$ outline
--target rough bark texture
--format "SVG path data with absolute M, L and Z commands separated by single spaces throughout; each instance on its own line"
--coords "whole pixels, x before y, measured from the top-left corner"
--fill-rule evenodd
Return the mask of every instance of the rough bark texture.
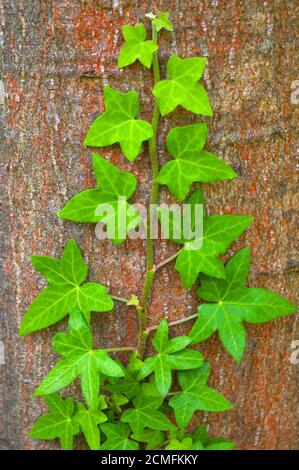
M 57 448 L 57 444 L 34 441 L 27 437 L 27 431 L 45 408 L 41 399 L 34 399 L 30 396 L 56 359 L 50 348 L 50 340 L 55 331 L 65 328 L 65 324 L 19 339 L 17 331 L 26 308 L 44 285 L 44 280 L 32 269 L 29 258 L 32 253 L 59 256 L 66 241 L 72 236 L 79 243 L 90 265 L 90 278 L 107 284 L 112 294 L 127 296 L 140 292 L 145 269 L 145 247 L 142 241 L 128 241 L 118 247 L 96 240 L 93 225 L 62 222 L 55 214 L 72 195 L 94 184 L 90 160 L 91 150 L 82 148 L 83 138 L 94 117 L 103 109 L 102 88 L 105 82 L 124 91 L 134 87 L 141 95 L 143 118 L 151 119 L 153 99 L 150 92 L 151 80 L 149 72 L 137 64 L 120 72 L 116 67 L 117 55 L 122 43 L 121 26 L 144 20 L 144 13 L 158 8 L 170 11 L 176 33 L 161 33 L 161 60 L 163 72 L 169 54 L 173 51 L 183 57 L 199 55 L 209 58 L 204 80 L 215 111 L 214 117 L 209 119 L 209 149 L 227 161 L 238 171 L 240 178 L 232 182 L 204 187 L 210 213 L 254 214 L 256 221 L 234 248 L 250 244 L 253 258 L 249 284 L 270 288 L 294 301 L 296 289 L 295 206 L 295 121 L 298 107 L 291 102 L 292 82 L 296 80 L 295 37 L 295 1 L 219 0 L 134 1 L 100 0 L 5 0 L 0 3 L 2 53 L 1 102 L 3 125 L 1 140 L 4 205 L 2 216 L 4 293 L 1 300 L 3 321 L 0 337 L 5 347 L 5 364 L 0 366 L 0 427 L 0 448 L 32 449 Z M 299 447 L 297 413 L 298 366 L 290 364 L 291 342 L 299 338 L 295 316 L 260 326 L 247 325 L 248 339 L 246 353 L 241 366 L 236 365 L 224 350 L 216 335 L 199 348 L 212 363 L 212 385 L 225 394 L 235 405 L 234 411 L 221 414 L 198 415 L 197 420 L 207 422 L 211 435 L 224 435 L 236 441 L 238 449 L 294 449 Z M 153 325 L 164 316 L 173 320 L 196 312 L 195 289 L 184 293 L 177 273 L 170 264 L 157 275 L 150 310 Z M 136 340 L 137 324 L 134 309 L 117 304 L 113 313 L 94 315 L 92 321 L 98 344 L 104 346 L 130 345 Z M 132 169 L 140 184 L 134 201 L 147 202 L 151 182 L 147 145 L 132 166 L 127 163 L 117 146 L 100 152 L 124 169 Z M 203 120 L 181 110 L 161 120 L 159 147 L 160 165 L 169 158 L 164 149 L 165 136 L 171 127 Z M 176 249 L 169 242 L 156 243 L 156 260 L 160 261 Z M 176 329 L 176 333 L 187 333 L 190 324 Z M 163 189 L 160 200 L 171 200 Z

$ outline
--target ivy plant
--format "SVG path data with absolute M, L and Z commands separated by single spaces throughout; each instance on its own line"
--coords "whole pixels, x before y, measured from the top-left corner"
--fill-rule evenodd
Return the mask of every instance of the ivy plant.
M 46 279 L 48 284 L 28 308 L 20 329 L 20 336 L 46 328 L 68 316 L 67 331 L 56 333 L 52 341 L 53 349 L 60 357 L 33 394 L 44 399 L 49 411 L 39 418 L 30 431 L 31 438 L 44 440 L 59 439 L 62 449 L 72 449 L 77 435 L 83 435 L 89 448 L 93 450 L 124 450 L 153 449 L 180 450 L 229 450 L 234 448 L 234 443 L 224 438 L 210 438 L 204 424 L 196 427 L 198 411 L 217 413 L 229 412 L 233 406 L 229 399 L 208 385 L 211 367 L 198 350 L 198 345 L 217 331 L 226 350 L 239 364 L 245 351 L 246 336 L 244 323 L 261 323 L 294 313 L 296 307 L 276 293 L 260 288 L 246 287 L 250 261 L 249 248 L 245 247 L 233 256 L 225 265 L 221 257 L 236 238 L 242 234 L 253 221 L 253 216 L 240 214 L 209 215 L 205 207 L 204 196 L 198 184 L 235 179 L 237 175 L 227 162 L 203 149 L 207 138 L 207 124 L 199 122 L 186 126 L 173 128 L 167 136 L 166 147 L 172 158 L 160 169 L 157 148 L 159 119 L 180 106 L 197 115 L 213 116 L 212 109 L 207 93 L 199 82 L 204 72 L 207 59 L 199 57 L 182 58 L 174 55 L 168 59 L 166 79 L 160 79 L 158 33 L 163 29 L 172 35 L 173 28 L 167 12 L 146 15 L 152 26 L 151 39 L 143 24 L 122 27 L 125 43 L 120 52 L 118 67 L 123 68 L 137 61 L 148 69 L 153 68 L 153 95 L 154 105 L 152 123 L 139 119 L 139 97 L 135 90 L 124 93 L 109 86 L 104 87 L 104 110 L 91 125 L 84 142 L 87 147 L 103 147 L 118 143 L 125 157 L 131 162 L 137 158 L 143 145 L 148 145 L 152 174 L 151 204 L 157 204 L 160 185 L 166 185 L 173 196 L 191 207 L 192 227 L 196 224 L 194 209 L 196 204 L 203 205 L 203 234 L 192 238 L 176 235 L 176 220 L 170 211 L 168 221 L 169 237 L 181 247 L 163 262 L 155 263 L 154 243 L 150 235 L 148 218 L 146 230 L 146 272 L 141 293 L 133 292 L 129 299 L 113 295 L 106 287 L 96 282 L 87 280 L 88 268 L 75 241 L 71 240 L 67 243 L 60 259 L 44 256 L 32 256 L 32 264 Z M 59 217 L 76 222 L 109 223 L 100 210 L 110 203 L 116 218 L 121 210 L 127 215 L 124 235 L 117 231 L 109 237 L 114 244 L 124 242 L 130 229 L 140 224 L 139 214 L 129 201 L 136 189 L 137 181 L 133 173 L 121 171 L 104 157 L 95 153 L 92 157 L 97 188 L 85 190 L 72 197 L 59 212 Z M 185 290 L 199 283 L 198 296 L 201 302 L 196 313 L 172 322 L 163 317 L 158 325 L 152 324 L 147 312 L 156 271 L 174 260 Z M 115 301 L 134 306 L 140 332 L 129 348 L 119 345 L 106 349 L 95 347 L 90 322 L 91 313 L 112 311 Z M 187 336 L 173 336 L 172 326 L 191 320 L 193 324 Z M 75 381 L 79 381 L 82 393 L 76 399 L 63 390 Z M 158 210 L 159 216 L 168 209 L 162 208 Z M 194 182 L 198 186 L 190 195 Z M 103 321 L 100 315 L 96 321 Z

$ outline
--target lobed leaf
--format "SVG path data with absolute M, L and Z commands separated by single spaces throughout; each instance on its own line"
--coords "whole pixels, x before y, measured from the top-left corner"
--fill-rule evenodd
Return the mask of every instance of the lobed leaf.
M 180 274 L 184 288 L 188 289 L 194 284 L 199 274 L 201 273 L 218 278 L 225 278 L 225 271 L 223 263 L 219 258 L 219 255 L 224 253 L 233 241 L 243 233 L 253 220 L 252 216 L 230 215 L 221 215 L 219 216 L 206 216 L 203 220 L 203 234 L 202 239 L 195 239 L 185 243 L 184 247 L 180 252 L 177 259 L 175 267 Z
M 131 205 L 127 201 L 132 195 L 136 189 L 137 181 L 134 175 L 128 172 L 122 172 L 117 167 L 99 155 L 93 154 L 93 167 L 97 182 L 99 188 L 85 190 L 71 198 L 62 210 L 58 214 L 60 218 L 80 222 L 102 222 L 107 228 L 107 236 L 115 243 L 121 243 L 126 238 L 128 231 L 138 225 L 140 219 L 138 211 Z
M 243 321 L 251 323 L 260 323 L 295 313 L 296 307 L 282 297 L 275 293 L 261 288 L 246 288 L 245 283 L 249 269 L 250 253 L 248 248 L 244 248 L 234 255 L 227 264 L 225 270 L 226 278 L 221 280 L 203 275 L 200 276 L 201 286 L 198 292 L 199 296 L 205 300 L 213 303 L 200 305 L 198 309 L 199 316 L 190 333 L 193 343 L 198 343 L 208 338 L 217 330 L 221 340 L 227 350 L 239 364 L 243 355 L 246 343 L 246 334 Z
M 157 83 L 153 89 L 153 93 L 157 100 L 160 111 L 163 116 L 173 111 L 179 105 L 192 112 L 197 114 L 201 114 L 209 116 L 213 115 L 207 94 L 203 87 L 197 83 L 202 75 L 205 67 L 206 62 L 206 58 L 192 58 L 182 59 L 175 55 L 168 60 L 167 67 L 167 72 L 170 78 L 169 80 L 163 80 Z
M 49 284 L 36 298 L 32 303 L 25 315 L 19 331 L 19 335 L 24 335 L 47 327 L 59 321 L 72 311 L 78 309 L 82 311 L 87 318 L 91 311 L 104 312 L 112 310 L 114 305 L 112 299 L 107 293 L 106 287 L 100 284 L 94 283 L 86 283 L 81 285 L 86 278 L 87 274 L 87 266 L 83 259 L 77 244 L 74 240 L 70 240 L 67 244 L 65 248 L 61 259 L 59 260 L 45 256 L 32 257 L 33 265 L 44 274 L 49 282 Z
M 125 25 L 122 29 L 123 37 L 125 38 L 126 44 L 121 50 L 118 62 L 118 67 L 121 68 L 129 65 L 133 63 L 138 59 L 145 67 L 149 68 L 151 67 L 153 54 L 158 49 L 158 45 L 154 41 L 150 40 L 146 40 L 146 30 L 143 24 L 136 24 L 135 26 L 131 26 Z
M 74 420 L 78 422 L 86 440 L 91 450 L 100 450 L 100 433 L 99 424 L 107 421 L 107 417 L 102 411 L 98 410 L 90 409 L 86 408 L 83 404 L 79 403 L 77 405 L 77 410 L 75 415 Z
M 175 429 L 175 427 L 163 413 L 157 409 L 162 405 L 163 397 L 147 397 L 141 394 L 140 393 L 133 401 L 134 408 L 130 408 L 125 410 L 121 418 L 121 422 L 129 423 L 134 434 L 142 433 L 145 427 L 156 430 L 168 430 Z
M 164 29 L 172 32 L 174 29 L 172 24 L 169 20 L 169 12 L 158 12 L 156 16 L 152 19 L 152 22 L 155 26 L 158 33 L 161 29 Z
M 107 436 L 107 440 L 101 445 L 100 450 L 138 450 L 139 446 L 137 442 L 135 442 L 129 438 L 131 431 L 129 426 L 124 423 L 120 422 L 116 424 L 108 423 L 101 425 L 101 429 L 106 436 Z
M 186 437 L 181 440 L 181 441 L 177 439 L 171 439 L 167 446 L 164 448 L 167 450 L 188 450 L 192 448 L 192 438 L 188 437 Z
M 46 440 L 51 440 L 56 438 L 60 439 L 62 449 L 67 450 L 71 450 L 73 446 L 73 436 L 79 433 L 79 425 L 74 419 L 74 403 L 72 398 L 63 399 L 56 394 L 45 397 L 45 401 L 49 409 L 49 412 L 38 419 L 29 433 L 32 438 Z
M 84 145 L 92 147 L 102 147 L 111 145 L 115 143 L 119 142 L 121 149 L 128 160 L 132 161 L 136 158 L 140 151 L 142 142 L 152 138 L 153 132 L 151 124 L 145 121 L 136 119 L 139 112 L 139 99 L 136 91 L 130 91 L 127 93 L 122 93 L 106 85 L 104 91 L 104 99 L 106 111 L 101 115 L 97 117 L 91 126 L 84 140 Z
M 92 338 L 91 333 L 87 325 L 76 329 L 71 329 L 70 334 L 62 333 L 58 333 L 53 339 L 53 349 L 65 357 L 55 365 L 33 395 L 37 396 L 51 394 L 63 388 L 71 383 L 78 377 L 80 378 L 83 395 L 89 408 L 96 409 L 99 395 L 100 379 L 100 373 L 112 377 L 121 377 L 125 375 L 122 368 L 116 361 L 112 360 L 106 350 L 99 350 L 92 349 Z
M 229 180 L 234 178 L 238 175 L 227 164 L 211 153 L 202 150 L 206 141 L 207 133 L 207 124 L 201 123 L 172 129 L 169 133 L 166 142 L 169 153 L 174 159 L 164 165 L 158 174 L 157 181 L 161 184 L 166 184 L 172 194 L 181 201 L 186 197 L 193 182 L 213 182 L 221 180 Z
M 212 411 L 222 411 L 232 409 L 232 404 L 219 393 L 206 385 L 210 369 L 209 364 L 204 364 L 202 369 L 191 371 L 180 371 L 178 374 L 178 378 L 179 384 L 182 388 L 182 392 L 175 393 L 171 398 L 169 402 L 170 406 L 174 409 L 176 420 L 181 429 L 185 429 L 192 417 L 195 411 L 199 410 Z
M 157 389 L 162 396 L 166 395 L 170 388 L 172 383 L 172 370 L 182 370 L 198 368 L 203 362 L 203 355 L 197 351 L 185 349 L 188 344 L 190 344 L 190 338 L 182 336 L 168 340 L 168 324 L 167 320 L 162 320 L 160 323 L 152 343 L 158 354 L 151 356 L 146 359 L 137 376 L 140 381 L 152 373 L 155 375 L 155 384 Z

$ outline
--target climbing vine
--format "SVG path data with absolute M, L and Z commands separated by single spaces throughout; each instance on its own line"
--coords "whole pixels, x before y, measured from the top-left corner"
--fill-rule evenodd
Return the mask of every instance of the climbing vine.
M 221 258 L 233 241 L 243 233 L 254 219 L 249 215 L 209 215 L 203 207 L 203 229 L 200 237 L 177 236 L 175 218 L 165 206 L 158 216 L 168 212 L 169 237 L 180 247 L 173 255 L 159 264 L 155 264 L 154 245 L 150 230 L 151 214 L 149 210 L 146 222 L 146 271 L 141 296 L 134 293 L 129 300 L 111 295 L 105 286 L 93 281 L 87 281 L 88 268 L 75 241 L 71 240 L 67 243 L 60 259 L 43 256 L 32 256 L 32 265 L 47 278 L 48 284 L 32 303 L 26 313 L 20 329 L 20 336 L 51 326 L 68 315 L 68 332 L 57 333 L 52 339 L 53 351 L 61 357 L 36 390 L 33 396 L 43 396 L 49 411 L 37 420 L 30 432 L 32 438 L 47 440 L 59 438 L 62 449 L 73 449 L 74 436 L 82 432 L 90 449 L 117 450 L 162 449 L 224 450 L 234 448 L 234 443 L 222 438 L 209 438 L 206 428 L 202 425 L 190 434 L 188 425 L 197 411 L 220 412 L 232 409 L 230 401 L 208 385 L 210 366 L 201 353 L 192 347 L 202 342 L 216 332 L 227 351 L 240 364 L 247 340 L 243 322 L 260 323 L 294 313 L 295 307 L 282 297 L 265 289 L 245 287 L 250 263 L 250 253 L 247 247 L 237 252 L 225 266 Z M 167 136 L 166 145 L 172 159 L 160 169 L 157 150 L 157 137 L 160 118 L 180 106 L 197 115 L 213 116 L 207 93 L 199 82 L 205 68 L 206 58 L 170 56 L 167 65 L 167 79 L 160 78 L 158 35 L 161 29 L 174 31 L 167 12 L 146 15 L 152 25 L 152 36 L 149 41 L 143 24 L 123 27 L 124 44 L 119 56 L 118 67 L 123 68 L 137 61 L 153 72 L 154 109 L 151 123 L 139 119 L 139 98 L 135 90 L 123 93 L 110 86 L 104 88 L 105 111 L 93 121 L 84 141 L 85 146 L 104 147 L 118 142 L 124 155 L 130 162 L 136 159 L 144 142 L 148 143 L 152 171 L 151 206 L 158 203 L 160 185 L 166 185 L 173 196 L 180 202 L 185 201 L 191 208 L 192 225 L 196 224 L 194 210 L 196 205 L 205 206 L 203 193 L 199 187 L 188 197 L 193 183 L 206 183 L 237 178 L 235 171 L 218 157 L 203 149 L 207 138 L 207 124 L 199 123 L 172 129 Z M 139 212 L 129 201 L 138 184 L 133 173 L 122 171 L 100 155 L 94 154 L 92 158 L 97 187 L 74 195 L 59 213 L 59 217 L 77 222 L 109 223 L 104 211 L 99 210 L 109 204 L 116 220 L 121 210 L 126 216 L 124 230 L 115 229 L 111 239 L 114 244 L 123 242 L 130 231 L 141 224 Z M 198 297 L 200 301 L 197 313 L 173 322 L 163 319 L 159 325 L 152 325 L 147 311 L 156 271 L 174 260 L 184 288 L 189 289 L 199 280 Z M 139 324 L 139 334 L 130 347 L 117 346 L 107 349 L 94 349 L 90 320 L 91 313 L 112 311 L 115 301 L 134 306 Z M 81 382 L 82 400 L 62 397 L 59 392 L 77 379 Z M 171 327 L 182 322 L 193 322 L 188 336 L 172 337 Z M 128 353 L 127 361 L 123 364 L 118 357 L 117 352 Z M 152 355 L 146 356 L 148 342 L 153 346 Z

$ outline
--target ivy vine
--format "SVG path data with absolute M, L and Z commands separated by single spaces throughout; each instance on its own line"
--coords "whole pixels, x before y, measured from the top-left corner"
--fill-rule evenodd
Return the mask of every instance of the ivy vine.
M 179 245 L 179 250 L 158 265 L 154 260 L 154 243 L 150 235 L 150 212 L 146 226 L 146 272 L 141 296 L 134 294 L 129 300 L 111 295 L 103 285 L 87 280 L 88 268 L 75 241 L 68 241 L 60 259 L 43 256 L 32 256 L 32 265 L 47 278 L 48 284 L 32 303 L 26 313 L 20 329 L 20 336 L 51 326 L 68 315 L 68 332 L 55 334 L 52 341 L 53 349 L 61 358 L 38 387 L 33 396 L 43 396 L 49 411 L 37 420 L 30 432 L 31 438 L 47 440 L 59 438 L 62 449 L 72 449 L 74 437 L 82 432 L 90 449 L 127 450 L 145 449 L 222 450 L 235 448 L 233 443 L 223 438 L 210 438 L 202 425 L 191 434 L 187 428 L 196 411 L 220 412 L 232 409 L 230 401 L 208 385 L 210 366 L 201 353 L 191 347 L 202 342 L 217 331 L 226 349 L 239 364 L 245 350 L 246 336 L 243 322 L 260 323 L 295 313 L 295 307 L 279 295 L 266 289 L 245 287 L 250 263 L 249 248 L 245 247 L 233 256 L 225 266 L 221 258 L 233 241 L 246 230 L 254 218 L 244 215 L 208 215 L 204 210 L 203 235 L 199 247 L 196 239 L 175 238 L 170 216 L 170 238 Z M 135 90 L 123 93 L 107 85 L 104 89 L 105 112 L 95 119 L 84 141 L 85 146 L 102 147 L 118 143 L 124 155 L 130 162 L 137 158 L 143 143 L 148 141 L 152 175 L 151 204 L 158 204 L 159 185 L 166 185 L 173 196 L 182 202 L 187 198 L 193 183 L 230 180 L 238 176 L 232 168 L 216 156 L 203 150 L 207 137 L 207 124 L 201 123 L 171 129 L 165 143 L 172 159 L 159 169 L 157 147 L 158 119 L 180 106 L 195 114 L 212 116 L 212 110 L 206 90 L 198 82 L 204 71 L 206 59 L 170 57 L 167 64 L 167 78 L 161 80 L 158 53 L 158 34 L 161 29 L 174 31 L 167 12 L 146 15 L 152 23 L 152 37 L 149 41 L 143 24 L 123 27 L 124 44 L 117 65 L 122 68 L 138 61 L 153 72 L 155 101 L 151 123 L 139 119 L 139 98 Z M 100 222 L 105 219 L 96 210 L 99 205 L 110 203 L 118 214 L 120 195 L 123 199 L 127 217 L 126 234 L 115 233 L 112 243 L 122 243 L 130 229 L 139 223 L 138 213 L 128 201 L 135 191 L 137 183 L 135 176 L 129 172 L 123 172 L 100 155 L 94 154 L 92 158 L 97 187 L 82 192 L 73 197 L 59 213 L 59 217 L 78 222 Z M 147 310 L 155 274 L 160 268 L 174 260 L 185 290 L 199 280 L 198 297 L 200 301 L 197 314 L 172 322 L 163 319 L 159 325 L 151 325 Z M 94 348 L 90 320 L 90 312 L 107 312 L 113 309 L 114 301 L 135 306 L 139 324 L 139 334 L 132 347 Z M 63 398 L 58 392 L 79 378 L 85 403 L 70 398 Z M 188 335 L 173 337 L 169 331 L 172 326 L 184 322 L 194 322 Z M 188 204 L 205 204 L 202 190 L 198 187 L 187 200 Z M 145 352 L 150 336 L 154 353 L 146 358 Z M 128 352 L 128 360 L 123 364 L 117 357 L 117 352 Z

